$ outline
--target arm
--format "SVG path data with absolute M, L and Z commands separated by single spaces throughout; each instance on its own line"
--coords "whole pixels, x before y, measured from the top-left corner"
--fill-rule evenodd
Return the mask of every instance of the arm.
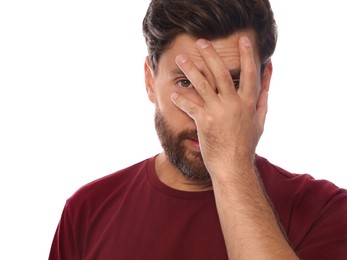
M 286 240 L 285 236 L 282 232 L 278 222 L 270 204 L 267 199 L 262 187 L 260 180 L 257 179 L 257 174 L 252 165 L 253 164 L 241 160 L 235 165 L 230 168 L 230 172 L 233 177 L 226 181 L 221 179 L 214 179 L 213 184 L 217 207 L 218 212 L 226 244 L 228 251 L 229 259 L 298 259 Z
M 241 85 L 237 92 L 233 87 L 233 81 L 229 72 L 211 44 L 203 40 L 197 40 L 197 48 L 214 77 L 215 86 L 204 77 L 187 57 L 178 56 L 176 60 L 178 65 L 192 83 L 204 102 L 202 106 L 195 103 L 176 93 L 172 95 L 172 101 L 196 122 L 202 154 L 204 162 L 211 176 L 215 195 L 217 208 L 228 253 L 230 259 L 298 259 L 282 232 L 271 206 L 267 199 L 253 164 L 256 146 L 263 130 L 266 115 L 268 86 L 259 88 L 259 79 L 254 59 L 252 47 L 248 38 L 240 37 L 239 44 L 241 75 L 240 79 Z
M 65 205 L 61 218 L 55 233 L 51 247 L 49 256 L 49 260 L 71 259 L 72 260 L 79 259 L 77 255 L 76 236 L 75 237 L 74 227 L 71 221 L 69 208 L 68 205 Z

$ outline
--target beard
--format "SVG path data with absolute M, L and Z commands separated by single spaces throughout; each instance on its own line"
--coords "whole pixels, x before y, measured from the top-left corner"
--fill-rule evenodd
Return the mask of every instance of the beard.
M 211 179 L 209 174 L 204 164 L 202 156 L 200 152 L 192 151 L 186 148 L 183 142 L 188 139 L 198 140 L 197 130 L 188 130 L 182 131 L 177 134 L 170 127 L 167 121 L 162 114 L 158 108 L 156 108 L 155 113 L 155 127 L 161 144 L 167 157 L 171 164 L 175 167 L 187 178 L 195 181 L 202 184 L 206 184 L 211 183 Z

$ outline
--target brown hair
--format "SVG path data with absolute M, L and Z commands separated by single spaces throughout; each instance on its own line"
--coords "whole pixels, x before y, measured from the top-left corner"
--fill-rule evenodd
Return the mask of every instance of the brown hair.
M 277 38 L 277 27 L 270 4 L 268 0 L 152 0 L 143 21 L 143 33 L 145 38 L 152 67 L 155 70 L 161 56 L 164 51 L 177 35 L 182 33 L 186 33 L 197 38 L 204 38 L 210 40 L 225 37 L 235 32 L 245 29 L 253 29 L 256 34 L 257 48 L 261 64 L 264 65 L 272 55 L 275 49 Z

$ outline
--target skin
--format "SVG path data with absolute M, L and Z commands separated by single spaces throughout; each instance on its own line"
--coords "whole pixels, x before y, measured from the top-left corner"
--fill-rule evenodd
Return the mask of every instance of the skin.
M 222 229 L 228 253 L 229 259 L 298 259 L 283 234 L 254 167 L 254 159 L 256 147 L 263 131 L 267 109 L 268 94 L 273 65 L 269 62 L 261 75 L 259 58 L 255 47 L 255 33 L 251 30 L 236 33 L 224 38 L 211 41 L 196 39 L 184 34 L 178 36 L 160 58 L 156 74 L 152 70 L 148 58 L 146 59 L 145 70 L 146 87 L 149 98 L 156 106 L 167 120 L 173 130 L 177 133 L 183 129 L 197 130 L 199 142 L 186 140 L 184 144 L 188 150 L 201 152 L 204 163 L 211 177 L 211 184 L 201 183 L 185 178 L 168 160 L 164 152 L 157 156 L 155 164 L 158 176 L 161 181 L 173 188 L 188 191 L 200 191 L 213 189 Z M 241 78 L 238 92 L 233 86 L 236 77 Z

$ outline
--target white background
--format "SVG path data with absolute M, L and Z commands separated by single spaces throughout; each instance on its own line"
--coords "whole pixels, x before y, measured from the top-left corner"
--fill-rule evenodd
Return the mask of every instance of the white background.
M 0 242 L 0 259 L 47 259 L 51 242 L 66 199 L 83 184 L 149 157 L 161 151 L 153 125 L 153 105 L 147 100 L 143 79 L 143 65 L 146 49 L 141 30 L 141 25 L 148 1 L 78 1 L 74 0 L 46 1 L 33 0 L 29 1 L 5 0 L 0 2 Z M 317 178 L 329 179 L 339 186 L 347 187 L 345 160 L 347 143 L 346 113 L 347 109 L 346 78 L 347 42 L 345 36 L 346 15 L 341 1 L 294 0 L 290 1 L 271 0 L 279 28 L 279 38 L 277 50 L 273 58 L 274 70 L 266 129 L 257 152 L 289 171 L 310 174 Z

